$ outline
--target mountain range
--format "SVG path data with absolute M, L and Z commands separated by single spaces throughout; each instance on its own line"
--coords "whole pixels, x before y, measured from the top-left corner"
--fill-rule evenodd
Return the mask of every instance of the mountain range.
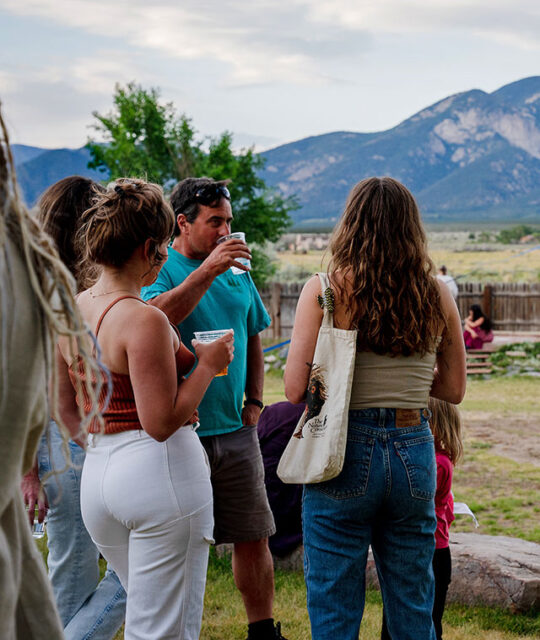
M 275 187 L 285 195 L 296 195 L 301 208 L 291 214 L 296 226 L 330 226 L 339 217 L 350 189 L 358 180 L 371 175 L 389 175 L 403 182 L 417 198 L 424 218 L 427 222 L 516 220 L 540 221 L 540 75 L 513 82 L 491 93 L 473 90 L 452 95 L 422 110 L 390 130 L 373 133 L 338 132 L 306 138 L 265 151 L 266 165 L 261 174 L 268 185 Z M 32 205 L 45 187 L 62 177 L 76 173 L 99 179 L 104 175 L 86 168 L 89 156 L 86 148 L 47 150 L 13 144 L 19 180 L 27 202 Z

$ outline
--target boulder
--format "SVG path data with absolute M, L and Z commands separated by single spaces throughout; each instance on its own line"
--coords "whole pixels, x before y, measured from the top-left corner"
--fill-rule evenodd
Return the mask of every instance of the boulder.
M 491 536 L 472 533 L 451 533 L 450 546 L 452 557 L 452 579 L 447 600 L 472 605 L 478 604 L 496 606 L 518 612 L 534 609 L 540 609 L 540 545 L 529 541 L 503 536 Z
M 540 545 L 535 543 L 511 537 L 482 535 L 473 533 L 451 533 L 450 544 L 452 559 L 452 579 L 446 601 L 472 605 L 496 606 L 516 612 L 540 609 Z M 373 559 L 371 552 L 368 559 L 367 576 L 367 583 L 379 587 Z

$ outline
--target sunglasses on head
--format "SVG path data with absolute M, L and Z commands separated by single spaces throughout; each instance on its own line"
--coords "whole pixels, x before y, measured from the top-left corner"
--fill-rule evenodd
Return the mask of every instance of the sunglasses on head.
M 228 201 L 231 198 L 229 190 L 225 185 L 219 184 L 208 184 L 198 190 L 195 194 L 195 200 L 205 206 L 207 206 L 217 201 L 222 197 L 226 198 Z

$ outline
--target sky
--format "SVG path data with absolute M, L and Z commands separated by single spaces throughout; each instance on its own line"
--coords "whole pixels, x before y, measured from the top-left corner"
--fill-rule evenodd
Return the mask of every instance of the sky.
M 79 147 L 95 136 L 93 112 L 105 114 L 111 110 L 115 84 L 133 81 L 146 88 L 159 87 L 164 102 L 173 102 L 179 113 L 188 115 L 201 136 L 216 136 L 226 130 L 234 133 L 237 147 L 254 144 L 258 150 L 310 136 L 336 131 L 372 132 L 388 129 L 427 106 L 450 95 L 475 88 L 490 92 L 508 83 L 540 73 L 540 0 L 0 0 L 0 99 L 12 142 L 48 148 Z

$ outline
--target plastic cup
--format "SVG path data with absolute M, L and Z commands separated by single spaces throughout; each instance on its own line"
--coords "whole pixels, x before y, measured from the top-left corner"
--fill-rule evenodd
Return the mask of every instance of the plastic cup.
M 44 537 L 45 531 L 45 527 L 44 523 L 39 523 L 37 518 L 35 518 L 34 523 L 32 529 L 32 534 L 35 539 L 39 539 L 43 537 Z
M 226 329 L 224 330 L 215 330 L 194 332 L 195 339 L 202 343 L 210 343 L 215 341 L 221 338 L 228 333 L 233 331 L 231 329 Z M 224 369 L 217 373 L 215 377 L 224 376 L 228 374 L 228 367 L 225 367 Z
M 217 245 L 230 239 L 240 239 L 245 243 L 245 232 L 235 232 L 230 234 L 219 239 Z M 244 265 L 250 269 L 251 267 L 251 261 L 246 258 L 239 257 L 234 260 Z M 246 272 L 232 265 L 230 268 L 233 274 L 238 275 Z

